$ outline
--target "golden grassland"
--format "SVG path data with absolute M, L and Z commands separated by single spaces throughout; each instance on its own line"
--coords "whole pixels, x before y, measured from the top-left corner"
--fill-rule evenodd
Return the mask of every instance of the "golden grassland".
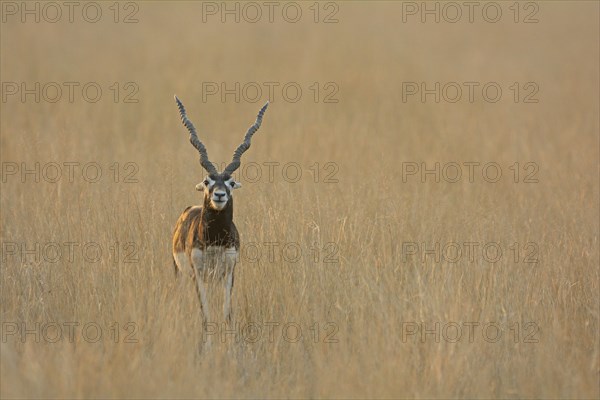
M 302 3 L 302 21 L 220 22 L 217 16 L 202 23 L 202 2 L 141 2 L 134 24 L 114 23 L 106 2 L 102 20 L 92 25 L 77 17 L 73 23 L 23 23 L 11 18 L 1 25 L 1 81 L 22 83 L 97 82 L 103 90 L 102 99 L 90 104 L 76 89 L 73 103 L 65 93 L 56 103 L 8 94 L 1 104 L 1 156 L 4 168 L 40 166 L 40 177 L 4 172 L 1 195 L 2 257 L 0 316 L 2 323 L 0 393 L 3 398 L 79 397 L 244 397 L 595 398 L 599 397 L 598 110 L 598 6 L 595 2 L 541 2 L 536 24 L 514 23 L 506 2 L 501 22 L 419 23 L 417 18 L 402 22 L 402 3 L 340 3 L 336 24 L 314 23 L 310 3 Z M 222 289 L 216 286 L 211 297 L 216 333 L 210 348 L 203 344 L 203 328 L 192 282 L 175 280 L 170 251 L 171 230 L 181 210 L 201 200 L 194 187 L 204 175 L 179 119 L 172 94 L 180 96 L 215 162 L 226 163 L 267 96 L 256 102 L 211 96 L 203 102 L 203 82 L 234 83 L 297 82 L 304 91 L 299 102 L 286 101 L 278 89 L 243 164 L 261 166 L 262 177 L 255 180 L 249 167 L 239 176 L 244 187 L 235 194 L 235 219 L 245 247 L 236 271 L 233 327 L 224 327 L 218 318 Z M 418 101 L 416 95 L 403 102 L 402 82 L 498 82 L 504 93 L 496 104 L 483 100 L 479 89 L 474 101 Z M 464 177 L 457 183 L 402 175 L 402 163 L 460 163 Z M 424 254 L 437 245 L 478 243 L 473 259 L 464 254 L 457 262 Z M 465 162 L 498 163 L 503 175 L 496 183 L 486 182 L 479 168 L 470 183 Z M 103 171 L 98 183 L 88 183 L 77 166 L 71 183 L 64 163 L 96 163 Z M 499 243 L 503 253 L 495 263 L 480 252 L 487 243 Z M 287 163 L 298 163 L 303 174 L 296 183 L 280 170 Z M 538 84 L 537 103 L 523 103 L 526 82 Z M 137 103 L 124 103 L 127 82 L 135 82 Z M 337 84 L 336 103 L 323 103 L 329 81 Z M 527 162 L 536 163 L 535 183 L 525 183 Z M 52 162 L 62 165 L 62 178 L 52 181 Z M 512 100 L 514 81 L 521 85 L 520 102 Z M 279 163 L 272 180 L 268 176 L 268 162 Z M 121 89 L 117 103 L 110 87 L 116 81 Z M 316 102 L 310 87 L 316 81 L 321 91 Z M 518 183 L 509 166 L 519 161 Z M 104 335 L 94 342 L 98 327 Z

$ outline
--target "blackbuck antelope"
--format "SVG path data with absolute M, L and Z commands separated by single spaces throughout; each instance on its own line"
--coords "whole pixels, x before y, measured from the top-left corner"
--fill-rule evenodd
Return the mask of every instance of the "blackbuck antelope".
M 234 152 L 232 162 L 220 173 L 209 160 L 205 146 L 198 138 L 195 127 L 187 117 L 185 109 L 180 100 L 175 96 L 183 124 L 190 132 L 190 142 L 200 154 L 200 165 L 209 173 L 195 189 L 203 192 L 203 202 L 201 206 L 191 206 L 185 209 L 179 218 L 174 229 L 172 250 L 176 271 L 192 274 L 195 279 L 197 291 L 201 306 L 204 322 L 210 320 L 205 283 L 210 280 L 222 281 L 225 277 L 224 318 L 231 321 L 231 297 L 234 280 L 234 271 L 240 247 L 239 233 L 233 221 L 233 202 L 232 191 L 242 186 L 232 178 L 232 173 L 240 167 L 240 157 L 250 147 L 252 135 L 259 129 L 264 114 L 268 106 L 268 101 L 259 111 L 256 121 L 248 130 L 243 141 Z

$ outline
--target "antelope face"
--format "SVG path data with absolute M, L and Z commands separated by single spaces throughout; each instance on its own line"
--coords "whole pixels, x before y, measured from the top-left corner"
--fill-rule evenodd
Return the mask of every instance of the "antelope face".
M 232 191 L 241 187 L 240 183 L 235 181 L 229 174 L 211 174 L 205 177 L 204 181 L 196 185 L 196 190 L 204 192 L 204 196 L 211 208 L 219 211 L 224 209 L 230 201 L 232 197 Z

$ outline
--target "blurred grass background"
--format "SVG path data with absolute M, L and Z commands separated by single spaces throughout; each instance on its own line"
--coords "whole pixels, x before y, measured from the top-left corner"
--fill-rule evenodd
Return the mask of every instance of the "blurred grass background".
M 2 102 L 0 152 L 3 163 L 99 163 L 104 174 L 98 183 L 88 183 L 79 175 L 53 183 L 4 175 L 0 197 L 3 245 L 0 314 L 3 326 L 1 349 L 1 393 L 4 398 L 77 397 L 360 397 L 595 398 L 599 396 L 598 257 L 599 8 L 596 2 L 542 2 L 535 24 L 513 23 L 508 3 L 500 3 L 505 14 L 499 23 L 487 23 L 477 13 L 475 23 L 420 23 L 417 16 L 402 23 L 402 2 L 338 2 L 337 24 L 314 23 L 311 2 L 300 2 L 304 17 L 293 25 L 276 13 L 274 23 L 221 22 L 217 15 L 202 22 L 202 2 L 138 2 L 137 24 L 114 23 L 110 3 L 100 3 L 105 14 L 97 24 L 83 21 L 76 12 L 74 23 L 22 23 L 12 16 L 0 25 L 1 82 L 97 82 L 104 91 L 98 103 L 87 103 L 76 89 L 75 100 L 52 103 L 10 96 Z M 172 228 L 181 210 L 200 201 L 194 187 L 204 176 L 177 113 L 172 94 L 180 96 L 214 163 L 226 163 L 267 96 L 254 103 L 213 96 L 203 103 L 202 83 L 298 82 L 304 94 L 296 104 L 284 100 L 279 89 L 243 162 L 263 165 L 263 178 L 254 183 L 242 177 L 243 188 L 236 193 L 235 220 L 244 243 L 259 243 L 263 252 L 258 263 L 242 260 L 235 272 L 234 315 L 236 324 L 298 323 L 304 335 L 298 343 L 286 342 L 278 330 L 274 340 L 216 342 L 210 350 L 201 346 L 202 327 L 192 284 L 178 285 L 173 278 L 170 245 Z M 498 82 L 504 91 L 499 103 L 484 102 L 477 90 L 475 102 L 402 101 L 402 82 Z M 474 183 L 423 182 L 417 177 L 402 180 L 402 162 L 472 162 L 501 164 L 503 175 L 499 182 L 490 184 L 477 175 Z M 499 242 L 505 252 L 498 263 L 463 258 L 458 264 L 404 256 L 402 243 Z M 464 335 L 458 343 L 403 335 L 407 323 L 425 323 L 429 330 L 435 323 L 496 322 L 505 328 L 501 340 L 490 344 L 478 331 L 472 343 Z M 75 343 L 26 340 L 6 332 L 14 323 L 30 328 L 47 322 L 96 322 L 106 335 L 94 344 L 77 335 Z M 43 244 L 100 242 L 105 253 L 98 263 L 86 262 L 76 250 L 74 262 L 63 257 L 56 263 L 8 254 L 6 243 Z M 307 255 L 315 247 L 321 257 L 304 257 L 298 262 L 267 258 L 266 242 L 297 243 Z M 296 184 L 282 178 L 279 168 L 272 182 L 265 178 L 264 162 L 299 163 L 303 176 Z M 509 85 L 534 81 L 539 86 L 538 103 L 514 103 Z M 537 183 L 514 183 L 509 165 L 538 164 Z M 309 85 L 335 82 L 337 103 L 314 102 Z M 135 263 L 107 256 L 108 245 L 134 243 Z M 315 344 L 310 326 L 337 326 L 336 343 L 324 343 L 325 329 Z M 536 243 L 538 264 L 522 263 L 525 244 Z M 138 85 L 137 103 L 123 103 L 126 81 Z M 135 322 L 137 343 L 124 343 L 124 324 Z M 136 163 L 135 183 L 123 183 L 127 162 Z M 527 322 L 535 322 L 537 343 L 524 342 Z M 325 183 L 327 162 L 335 164 L 337 183 Z M 329 243 L 334 243 L 336 263 L 323 262 Z M 508 248 L 519 242 L 521 262 L 515 263 Z M 107 336 L 116 321 L 122 335 L 116 342 Z M 117 161 L 121 175 L 117 184 L 110 166 Z M 515 342 L 510 326 L 521 325 L 521 337 Z M 120 84 L 119 102 L 113 101 L 112 83 Z M 310 167 L 319 162 L 320 175 L 315 184 Z M 216 287 L 215 306 L 223 293 Z

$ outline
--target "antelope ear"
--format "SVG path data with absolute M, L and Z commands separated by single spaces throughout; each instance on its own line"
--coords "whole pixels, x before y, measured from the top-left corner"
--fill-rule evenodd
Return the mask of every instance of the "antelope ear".
M 205 186 L 204 187 L 204 183 L 198 183 L 195 187 L 196 190 L 199 191 L 203 191 Z

